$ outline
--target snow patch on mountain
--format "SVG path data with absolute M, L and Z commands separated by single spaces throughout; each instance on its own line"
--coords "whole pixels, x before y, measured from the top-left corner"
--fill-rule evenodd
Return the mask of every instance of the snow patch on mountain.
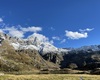
M 11 43 L 9 44 L 13 46 L 15 50 L 29 49 L 35 50 L 34 49 L 40 52 L 41 53 L 45 53 L 43 54 L 52 52 L 57 53 L 59 52 L 58 48 L 51 44 L 51 43 L 48 38 L 41 34 L 35 33 L 33 34 L 26 39 L 16 39 L 18 40 L 14 39 L 13 39 L 9 41 Z
M 83 46 L 79 48 L 75 49 L 78 50 L 82 50 L 86 51 L 90 50 L 95 51 L 99 51 L 100 49 L 100 45 L 92 45 L 88 46 Z
M 16 43 L 11 43 L 11 45 L 15 48 L 13 49 L 18 50 L 20 45 L 17 41 Z
M 66 53 L 71 50 L 60 48 L 58 49 L 59 53 Z

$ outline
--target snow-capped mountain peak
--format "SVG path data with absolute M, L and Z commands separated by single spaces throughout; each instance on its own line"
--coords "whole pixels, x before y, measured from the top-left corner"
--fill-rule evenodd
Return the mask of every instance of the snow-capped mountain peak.
M 23 39 L 15 37 L 11 37 L 7 35 L 2 33 L 1 35 L 0 33 L 0 37 L 1 39 L 0 40 L 3 39 L 7 40 L 11 46 L 14 46 L 12 47 L 16 50 L 29 49 L 35 50 L 34 49 L 42 53 L 58 52 L 58 48 L 51 44 L 48 38 L 44 36 L 41 34 L 35 33 L 28 37 L 29 38 Z

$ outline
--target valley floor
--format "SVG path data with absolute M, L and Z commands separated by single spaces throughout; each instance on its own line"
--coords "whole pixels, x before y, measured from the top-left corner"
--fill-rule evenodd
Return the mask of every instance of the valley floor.
M 94 75 L 80 74 L 38 74 L 24 75 L 16 75 L 4 74 L 6 75 L 1 75 L 0 78 L 0 80 L 96 80 L 100 80 L 100 75 Z M 81 79 L 81 78 L 82 78 L 83 79 Z

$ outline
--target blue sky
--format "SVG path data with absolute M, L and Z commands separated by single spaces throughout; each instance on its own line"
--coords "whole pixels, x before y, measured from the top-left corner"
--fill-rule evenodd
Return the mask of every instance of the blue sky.
M 0 29 L 12 35 L 14 31 L 20 35 L 19 37 L 24 37 L 24 38 L 36 32 L 45 36 L 49 38 L 50 41 L 54 42 L 53 44 L 58 47 L 78 47 L 86 45 L 91 45 L 100 44 L 100 36 L 99 38 L 100 30 L 100 0 L 0 0 Z M 7 29 L 9 28 L 13 30 L 11 30 Z M 19 30 L 19 32 L 17 31 L 14 30 Z M 25 30 L 22 30 L 23 29 Z

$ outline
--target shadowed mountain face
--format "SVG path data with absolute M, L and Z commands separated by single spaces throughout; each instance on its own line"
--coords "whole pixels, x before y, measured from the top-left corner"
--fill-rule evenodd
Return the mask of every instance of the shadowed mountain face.
M 75 69 L 88 70 L 92 70 L 96 68 L 100 68 L 100 45 L 85 46 L 77 49 L 59 49 L 44 39 L 42 39 L 38 38 L 42 35 L 37 34 L 31 35 L 33 36 L 28 37 L 28 39 L 22 39 L 14 37 L 10 37 L 10 36 L 6 34 L 0 33 L 0 71 L 7 71 L 5 72 L 12 71 L 26 71 L 46 69 L 51 69 L 68 68 Z
M 72 66 L 74 69 L 74 67 L 78 69 L 80 69 L 91 70 L 96 68 L 100 68 L 100 51 L 94 51 L 90 50 L 92 51 L 88 51 L 78 50 L 79 51 L 76 50 L 72 51 L 74 50 L 70 51 L 66 54 L 59 54 L 51 53 L 43 55 L 43 58 L 46 60 L 48 60 L 54 63 L 59 64 L 61 68 L 72 68 L 69 66 Z M 74 65 L 70 65 L 72 64 L 76 64 Z
M 100 66 L 100 62 L 99 64 L 100 60 L 100 51 L 85 51 L 81 50 L 77 51 L 73 50 L 75 51 L 70 51 L 69 54 L 64 55 L 63 59 L 64 59 L 62 62 L 62 67 L 70 67 L 68 66 L 72 63 L 76 64 L 78 69 L 90 69 L 99 68 Z

